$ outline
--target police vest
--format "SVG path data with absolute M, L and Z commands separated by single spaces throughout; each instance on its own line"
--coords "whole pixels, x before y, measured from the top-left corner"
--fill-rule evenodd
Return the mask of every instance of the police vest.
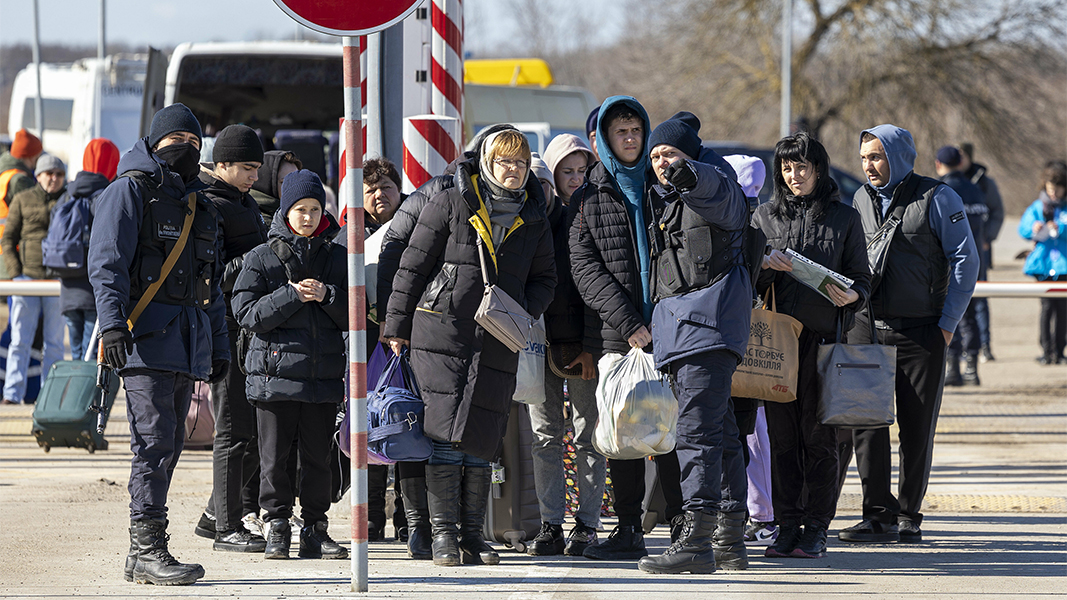
M 146 199 L 141 226 L 138 235 L 138 244 L 130 270 L 130 306 L 135 305 L 147 288 L 159 279 L 164 262 L 180 236 L 188 208 L 187 199 L 170 197 L 145 174 L 135 171 L 122 174 L 137 181 L 142 191 L 142 199 Z M 151 301 L 164 304 L 194 306 L 206 309 L 211 300 L 211 287 L 215 273 L 217 258 L 216 246 L 218 233 L 217 212 L 213 205 L 198 193 L 196 203 L 196 212 L 186 244 L 163 284 Z
M 652 262 L 652 299 L 656 301 L 707 287 L 717 282 L 733 267 L 746 265 L 743 249 L 744 229 L 725 230 L 710 223 L 686 205 L 676 191 L 669 191 L 655 184 L 650 191 L 652 219 L 650 234 Z

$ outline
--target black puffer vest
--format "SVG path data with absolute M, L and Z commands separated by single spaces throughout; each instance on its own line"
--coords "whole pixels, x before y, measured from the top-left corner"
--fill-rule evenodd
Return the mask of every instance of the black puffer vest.
M 950 266 L 938 239 L 929 224 L 929 205 L 941 181 L 911 173 L 897 185 L 887 214 L 891 214 L 899 206 L 905 206 L 902 221 L 891 242 L 880 284 L 872 292 L 871 301 L 874 318 L 882 320 L 904 319 L 909 322 L 897 325 L 907 327 L 937 322 L 941 315 L 948 288 Z M 881 199 L 868 183 L 855 193 L 854 206 L 859 213 L 868 245 L 886 218 L 881 211 Z
M 180 237 L 184 221 L 189 210 L 187 197 L 179 198 L 170 197 L 145 174 L 137 171 L 129 171 L 120 176 L 135 179 L 145 192 L 144 197 L 149 198 L 139 232 L 138 246 L 130 268 L 130 304 L 135 305 L 149 287 L 159 279 L 164 261 Z M 163 304 L 207 307 L 211 299 L 211 288 L 217 262 L 218 214 L 211 202 L 201 193 L 196 193 L 196 212 L 186 244 L 159 291 L 152 300 Z

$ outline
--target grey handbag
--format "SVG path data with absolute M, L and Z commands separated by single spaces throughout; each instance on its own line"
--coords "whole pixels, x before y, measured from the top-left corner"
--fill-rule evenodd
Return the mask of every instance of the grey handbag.
M 843 311 L 840 311 L 837 327 L 837 343 L 820 345 L 817 354 L 817 366 L 819 381 L 819 399 L 817 414 L 820 423 L 827 426 L 849 429 L 870 429 L 888 427 L 894 423 L 894 400 L 896 365 L 896 347 L 879 344 L 874 329 L 873 318 L 867 318 L 871 329 L 872 344 L 841 344 Z M 869 317 L 871 313 L 868 300 L 867 308 Z
M 475 321 L 513 352 L 518 352 L 526 347 L 530 332 L 535 321 L 521 305 L 496 285 L 489 282 L 483 249 L 483 243 L 480 235 L 477 235 L 477 246 L 485 288 L 481 302 L 475 314 Z

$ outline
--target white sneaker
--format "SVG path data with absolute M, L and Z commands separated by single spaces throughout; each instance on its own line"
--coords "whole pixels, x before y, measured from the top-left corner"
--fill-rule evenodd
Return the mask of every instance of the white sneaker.
M 746 529 L 744 537 L 744 542 L 746 546 L 769 546 L 773 544 L 777 538 L 779 529 L 773 522 L 767 523 L 762 522 L 750 521 Z
M 242 518 L 242 522 L 245 528 L 251 533 L 256 535 L 265 536 L 267 527 L 263 520 L 258 517 L 255 513 L 250 512 Z

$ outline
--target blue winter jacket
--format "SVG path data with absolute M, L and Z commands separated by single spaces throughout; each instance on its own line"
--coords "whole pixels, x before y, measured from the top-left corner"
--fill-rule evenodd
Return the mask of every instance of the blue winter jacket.
M 1043 241 L 1035 242 L 1034 248 L 1027 257 L 1024 267 L 1024 273 L 1040 280 L 1054 279 L 1067 274 L 1067 204 L 1062 202 L 1055 208 L 1053 221 L 1058 225 L 1056 237 L 1050 237 Z M 1041 197 L 1033 202 L 1026 210 L 1021 218 L 1018 230 L 1021 237 L 1028 240 L 1034 239 L 1033 228 L 1034 223 L 1043 221 L 1043 205 L 1049 197 L 1042 191 Z
M 744 355 L 749 339 L 752 298 L 751 280 L 746 266 L 735 266 L 725 276 L 711 286 L 659 301 L 655 307 L 652 320 L 653 354 L 658 369 L 666 369 L 671 362 L 696 354 L 717 350 L 729 350 L 740 359 Z M 697 184 L 691 191 L 681 193 L 681 200 L 711 224 L 727 230 L 737 230 L 748 226 L 748 202 L 740 186 L 722 170 L 707 164 L 690 161 L 698 175 Z
M 216 276 L 211 283 L 211 301 L 206 311 L 198 307 L 149 302 L 133 328 L 134 349 L 120 375 L 128 369 L 144 368 L 182 373 L 199 380 L 207 380 L 211 372 L 212 360 L 229 360 L 229 339 L 218 275 L 222 272 L 221 265 L 216 264 Z M 96 199 L 88 260 L 90 281 L 95 294 L 100 333 L 127 327 L 127 317 L 134 307 L 130 299 L 130 270 L 138 245 L 138 233 L 143 221 L 143 212 L 148 200 L 137 182 L 124 176 L 113 181 Z M 206 187 L 198 180 L 188 190 L 180 177 L 170 171 L 165 163 L 150 151 L 146 138 L 142 138 L 120 160 L 117 172 L 140 171 L 146 173 L 169 197 L 180 198 Z M 208 200 L 200 193 L 198 205 L 210 206 Z

